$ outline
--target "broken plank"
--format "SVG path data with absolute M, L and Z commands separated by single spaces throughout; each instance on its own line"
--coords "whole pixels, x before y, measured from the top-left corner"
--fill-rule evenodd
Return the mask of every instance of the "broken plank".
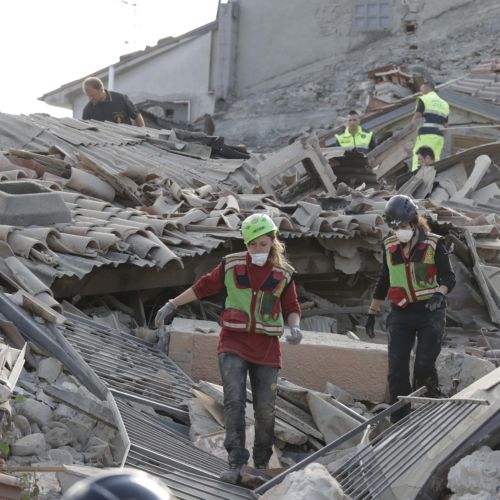
M 481 261 L 477 253 L 474 239 L 469 231 L 465 230 L 464 235 L 473 260 L 473 272 L 476 278 L 477 282 L 486 304 L 491 321 L 496 324 L 500 324 L 500 310 L 493 298 L 487 281 L 481 269 Z

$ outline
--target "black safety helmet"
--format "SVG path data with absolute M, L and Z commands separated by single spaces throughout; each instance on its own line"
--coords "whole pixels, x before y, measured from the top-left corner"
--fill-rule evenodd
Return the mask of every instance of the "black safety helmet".
M 384 218 L 389 227 L 396 227 L 402 224 L 407 224 L 416 223 L 418 219 L 417 208 L 415 204 L 411 198 L 405 195 L 394 195 L 387 203 L 384 210 Z
M 63 500 L 170 500 L 174 498 L 166 487 L 164 487 L 153 477 L 143 472 L 111 472 L 84 479 L 73 485 L 63 496 Z

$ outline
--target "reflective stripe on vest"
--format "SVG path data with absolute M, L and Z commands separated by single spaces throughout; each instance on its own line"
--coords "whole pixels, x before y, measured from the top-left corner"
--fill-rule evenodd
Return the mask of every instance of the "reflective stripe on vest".
M 248 274 L 248 268 L 246 260 L 247 252 L 234 253 L 224 258 L 224 283 L 227 293 L 224 311 L 221 316 L 221 324 L 230 331 L 239 332 L 254 332 L 275 336 L 283 334 L 284 324 L 281 308 L 281 296 L 286 286 L 291 281 L 294 270 L 291 266 L 281 267 L 273 266 L 269 275 L 263 284 L 260 290 L 254 293 L 251 287 Z
M 389 272 L 390 287 L 388 293 L 389 300 L 396 305 L 403 308 L 407 307 L 410 303 L 428 300 L 438 289 L 435 260 L 436 247 L 440 237 L 429 233 L 423 241 L 418 242 L 416 247 L 412 252 L 410 261 L 404 259 L 400 242 L 394 235 L 383 240 L 386 253 L 386 260 Z
M 335 135 L 338 145 L 346 150 L 351 149 L 355 149 L 359 152 L 364 153 L 369 153 L 369 146 L 372 139 L 373 133 L 364 131 L 361 127 L 358 127 L 358 130 L 354 136 L 349 132 L 348 128 L 341 134 Z
M 436 92 L 433 91 L 419 97 L 424 105 L 424 110 L 423 115 L 424 121 L 423 125 L 418 129 L 418 135 L 429 134 L 443 135 L 443 129 L 449 115 L 449 106 L 447 102 L 438 96 Z

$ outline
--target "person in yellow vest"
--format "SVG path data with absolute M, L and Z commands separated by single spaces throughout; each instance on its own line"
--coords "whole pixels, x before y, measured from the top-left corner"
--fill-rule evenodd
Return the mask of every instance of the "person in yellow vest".
M 366 334 L 373 339 L 375 319 L 386 297 L 391 301 L 391 311 L 387 319 L 388 339 L 388 361 L 389 367 L 388 380 L 391 404 L 397 402 L 397 396 L 408 395 L 412 390 L 409 367 L 411 350 L 417 338 L 417 344 L 413 375 L 414 390 L 426 385 L 428 397 L 441 397 L 435 363 L 441 349 L 441 340 L 445 331 L 446 301 L 445 296 L 455 287 L 455 275 L 441 237 L 430 232 L 426 219 L 417 214 L 417 208 L 412 199 L 404 195 L 395 195 L 387 202 L 384 213 L 384 217 L 392 232 L 383 242 L 383 261 L 370 306 L 366 323 Z M 391 420 L 395 423 L 409 413 L 408 405 L 393 413 Z
M 294 280 L 294 270 L 285 257 L 284 246 L 277 237 L 278 230 L 272 219 L 265 213 L 254 213 L 242 221 L 241 232 L 247 251 L 227 255 L 214 270 L 200 278 L 193 286 L 168 302 L 159 310 L 155 318 L 155 324 L 158 328 L 180 306 L 198 299 L 224 292 L 226 296 L 224 309 L 220 316 L 221 329 L 218 350 L 219 366 L 224 392 L 225 447 L 228 453 L 229 469 L 222 472 L 220 479 L 235 485 L 239 480 L 242 466 L 248 462 L 249 453 L 245 446 L 246 380 L 249 374 L 252 391 L 255 423 L 255 440 L 253 450 L 253 461 L 256 468 L 266 469 L 271 456 L 274 437 L 275 405 L 278 373 L 282 365 L 279 337 L 284 333 L 284 318 L 286 318 L 291 331 L 285 338 L 291 345 L 300 343 L 302 336 L 299 325 L 301 312 Z
M 417 151 L 423 146 L 427 146 L 433 149 L 435 161 L 440 159 L 442 150 L 444 145 L 444 130 L 448 127 L 449 105 L 445 100 L 438 96 L 432 83 L 428 82 L 421 85 L 420 91 L 422 95 L 417 98 L 415 113 L 413 119 L 414 122 L 420 122 L 423 118 L 423 123 L 418 129 L 416 142 L 413 150 L 412 165 L 412 171 L 418 170 L 419 164 Z
M 342 147 L 345 150 L 355 150 L 361 153 L 366 154 L 376 147 L 376 141 L 372 132 L 368 132 L 362 129 L 360 125 L 360 119 L 359 114 L 352 109 L 348 114 L 346 127 L 343 133 L 335 135 L 335 141 L 332 146 Z

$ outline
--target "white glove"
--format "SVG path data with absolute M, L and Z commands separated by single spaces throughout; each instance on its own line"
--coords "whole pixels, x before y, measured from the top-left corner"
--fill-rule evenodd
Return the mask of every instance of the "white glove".
M 164 325 L 165 320 L 174 313 L 177 307 L 172 301 L 168 301 L 164 306 L 159 309 L 155 317 L 154 322 L 155 327 L 158 328 Z
M 299 327 L 291 327 L 290 330 L 290 335 L 285 336 L 285 339 L 289 344 L 296 345 L 300 343 L 302 339 L 302 335 L 301 331 Z

